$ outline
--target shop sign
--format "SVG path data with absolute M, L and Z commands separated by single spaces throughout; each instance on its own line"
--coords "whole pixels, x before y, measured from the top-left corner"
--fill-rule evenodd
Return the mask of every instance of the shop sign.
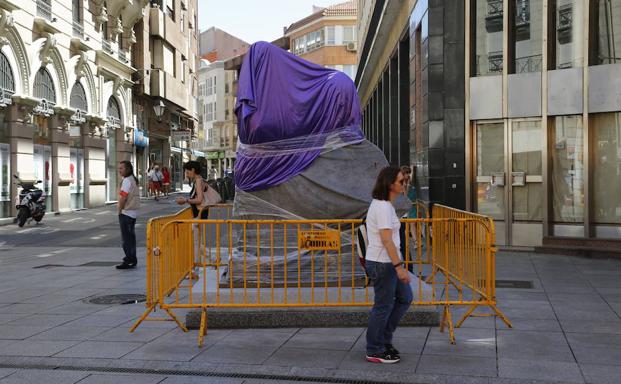
M 54 103 L 48 101 L 44 99 L 42 99 L 35 107 L 33 110 L 33 114 L 48 117 L 54 114 L 54 110 L 53 109 Z
M 207 152 L 205 158 L 208 159 L 216 159 L 220 158 L 219 155 L 220 152 Z
M 191 141 L 191 132 L 189 131 L 172 131 L 172 137 L 173 141 Z
M 149 144 L 149 138 L 145 135 L 143 131 L 136 129 L 134 131 L 134 145 L 137 147 L 147 147 Z
M 334 250 L 338 251 L 340 248 L 340 235 L 338 230 L 314 230 L 310 231 L 298 231 L 299 248 L 312 251 L 323 251 Z

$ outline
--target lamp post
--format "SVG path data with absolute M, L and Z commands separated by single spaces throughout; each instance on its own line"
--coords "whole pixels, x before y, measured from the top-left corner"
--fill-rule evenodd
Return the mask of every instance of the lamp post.
M 158 122 L 160 122 L 162 121 L 162 117 L 164 113 L 164 111 L 166 107 L 162 100 L 158 100 L 158 102 L 153 106 L 155 114 L 157 118 Z

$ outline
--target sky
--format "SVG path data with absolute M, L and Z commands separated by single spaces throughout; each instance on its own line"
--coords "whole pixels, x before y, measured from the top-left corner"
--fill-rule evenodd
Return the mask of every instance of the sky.
M 213 26 L 217 27 L 251 44 L 261 40 L 270 42 L 283 36 L 283 27 L 312 14 L 312 5 L 327 6 L 340 3 L 346 0 L 198 0 L 199 5 L 198 24 L 201 32 Z

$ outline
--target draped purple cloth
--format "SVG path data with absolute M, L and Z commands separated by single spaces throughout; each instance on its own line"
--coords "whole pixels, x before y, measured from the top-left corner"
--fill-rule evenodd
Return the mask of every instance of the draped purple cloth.
M 251 46 L 244 59 L 238 83 L 237 103 L 235 109 L 238 120 L 238 137 L 244 149 L 238 149 L 235 167 L 235 182 L 237 187 L 245 191 L 257 191 L 284 183 L 304 171 L 321 153 L 321 142 L 331 132 L 338 132 L 339 139 L 353 144 L 365 140 L 360 128 L 361 114 L 357 92 L 353 81 L 342 72 L 320 66 L 302 59 L 267 42 L 257 42 Z M 254 147 L 269 147 L 271 155 L 262 157 L 261 150 Z

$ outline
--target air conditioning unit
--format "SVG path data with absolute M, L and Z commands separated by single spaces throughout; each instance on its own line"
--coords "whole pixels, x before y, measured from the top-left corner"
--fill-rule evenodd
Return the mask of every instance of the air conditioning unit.
M 353 52 L 357 51 L 357 43 L 355 42 L 349 42 L 346 47 L 347 51 Z

